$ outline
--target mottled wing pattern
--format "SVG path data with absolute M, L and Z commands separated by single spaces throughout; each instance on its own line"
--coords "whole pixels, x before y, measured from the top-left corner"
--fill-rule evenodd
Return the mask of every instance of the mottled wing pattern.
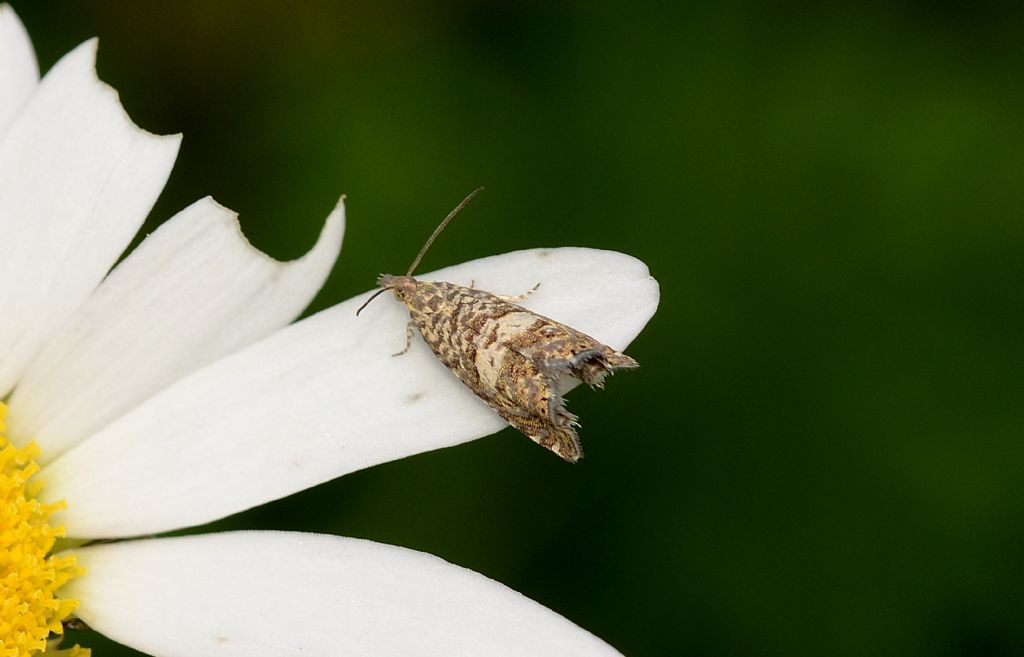
M 602 387 L 606 376 L 620 369 L 637 368 L 638 364 L 634 359 L 599 342 L 590 336 L 558 322 L 542 316 L 533 315 L 540 320 L 529 335 L 523 335 L 509 343 L 509 347 L 529 359 L 543 362 L 548 369 L 559 374 L 567 374 L 593 387 Z
M 577 418 L 566 410 L 558 388 L 562 377 L 571 376 L 593 386 L 601 386 L 605 376 L 616 369 L 637 367 L 633 359 L 570 327 L 536 314 L 487 292 L 446 283 L 417 282 L 415 292 L 404 299 L 415 325 L 438 358 L 470 389 L 498 412 L 501 417 L 536 442 L 569 461 L 575 462 L 583 455 L 574 426 L 578 426 Z

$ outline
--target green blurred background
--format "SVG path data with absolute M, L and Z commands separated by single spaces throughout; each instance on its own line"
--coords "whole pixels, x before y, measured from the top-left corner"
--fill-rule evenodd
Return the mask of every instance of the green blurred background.
M 620 250 L 644 260 L 662 285 L 662 308 L 629 350 L 645 367 L 611 382 L 606 392 L 572 394 L 589 457 L 576 466 L 566 465 L 510 430 L 471 444 L 373 468 L 217 523 L 212 528 L 285 528 L 356 536 L 423 550 L 493 577 L 552 608 L 631 655 L 1024 655 L 1024 447 L 1024 311 L 1020 286 L 1024 271 L 1024 12 L 992 3 L 918 2 L 832 8 L 806 2 L 584 3 L 498 2 L 111 2 L 12 0 L 36 44 L 43 69 L 88 36 L 100 35 L 99 74 L 116 87 L 134 120 L 151 131 L 185 133 L 181 156 L 149 226 L 208 193 L 238 212 L 253 243 L 278 257 L 295 257 L 307 248 L 340 193 L 349 195 L 345 251 L 314 308 L 323 308 L 371 287 L 376 273 L 404 268 L 431 228 L 465 193 L 481 183 L 488 189 L 427 257 L 426 269 L 524 247 L 575 245 Z M 103 655 L 133 654 L 89 633 L 79 638 Z

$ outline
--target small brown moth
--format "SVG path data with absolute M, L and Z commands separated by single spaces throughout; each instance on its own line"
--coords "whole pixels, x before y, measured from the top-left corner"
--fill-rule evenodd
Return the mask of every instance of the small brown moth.
M 639 367 L 635 360 L 566 325 L 527 310 L 512 302 L 526 297 L 539 287 L 517 297 L 503 296 L 444 282 L 426 282 L 415 279 L 412 274 L 436 238 L 447 225 L 482 188 L 478 188 L 464 199 L 433 232 L 404 276 L 382 274 L 377 281 L 381 288 L 358 309 L 357 315 L 376 297 L 388 290 L 409 309 L 411 320 L 407 327 L 406 348 L 393 356 L 399 356 L 409 350 L 414 326 L 442 363 L 507 422 L 533 440 L 570 462 L 575 462 L 583 455 L 575 427 L 579 426 L 576 416 L 565 410 L 561 387 L 566 378 L 574 378 L 593 387 L 603 387 L 604 377 L 618 370 Z

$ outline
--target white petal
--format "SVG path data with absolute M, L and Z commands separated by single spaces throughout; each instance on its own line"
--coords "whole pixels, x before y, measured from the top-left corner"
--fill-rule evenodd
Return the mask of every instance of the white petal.
M 479 657 L 533 657 L 614 656 L 620 653 L 571 622 L 499 583 L 427 554 L 363 540 L 322 535 L 279 532 L 241 532 L 104 544 L 77 550 L 79 561 L 87 570 L 86 576 L 74 580 L 61 592 L 82 602 L 76 613 L 91 627 L 117 641 L 156 657 L 229 657 L 313 655 Z
M 8 433 L 16 443 L 34 438 L 47 458 L 55 457 L 182 376 L 267 335 L 294 320 L 316 294 L 335 262 L 344 230 L 344 209 L 341 203 L 329 217 L 316 246 L 301 259 L 288 263 L 279 263 L 247 244 L 234 213 L 208 198 L 200 200 L 164 224 L 119 265 L 34 360 L 11 396 Z
M 59 516 L 71 537 L 105 537 L 139 535 L 202 523 L 276 499 L 355 470 L 484 436 L 503 428 L 504 422 L 449 373 L 418 338 L 407 355 L 390 356 L 404 345 L 407 313 L 393 297 L 380 298 L 357 318 L 354 313 L 366 294 L 301 321 L 176 383 L 45 467 L 41 476 L 47 483 L 42 494 L 48 500 L 67 499 L 69 510 Z M 614 347 L 623 348 L 653 316 L 658 297 L 657 285 L 642 262 L 620 253 L 573 248 L 517 252 L 476 261 L 421 277 L 426 280 L 446 280 L 510 295 L 543 283 L 524 305 L 584 331 Z M 641 384 L 624 376 L 609 386 Z
M 132 125 L 113 90 L 96 79 L 94 67 L 96 41 L 89 41 L 65 56 L 45 77 L 0 142 L 0 306 L 4 313 L 0 328 L 0 397 L 8 392 L 32 357 L 98 284 L 136 233 L 165 183 L 177 153 L 179 137 L 156 137 Z
M 5 4 L 0 4 L 0 135 L 1 137 L 11 121 L 27 100 L 37 85 L 39 77 L 37 61 L 28 35 L 13 9 Z

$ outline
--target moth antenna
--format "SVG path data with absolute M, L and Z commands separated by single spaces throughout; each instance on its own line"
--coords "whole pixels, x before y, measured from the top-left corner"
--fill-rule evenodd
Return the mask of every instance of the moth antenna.
M 434 241 L 438 236 L 456 215 L 480 192 L 485 188 L 478 187 L 460 202 L 437 227 L 421 249 L 407 272 L 406 276 L 411 276 L 418 265 Z
M 391 287 L 382 288 L 376 292 L 365 302 L 360 307 L 356 313 L 357 317 L 361 312 L 367 305 L 381 294 L 389 290 L 394 289 Z

